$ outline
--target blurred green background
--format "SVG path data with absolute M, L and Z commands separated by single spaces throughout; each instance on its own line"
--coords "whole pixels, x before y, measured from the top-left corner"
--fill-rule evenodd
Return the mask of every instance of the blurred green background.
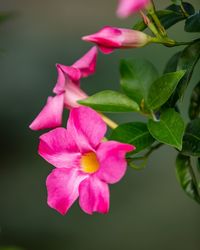
M 115 12 L 117 4 L 117 0 L 53 0 L 0 0 L 0 11 L 12 11 L 17 15 L 0 27 L 0 46 L 3 50 L 0 54 L 0 76 L 1 82 L 0 115 L 1 119 L 0 128 L 1 137 L 0 182 L 0 246 L 18 246 L 25 250 L 119 250 L 124 249 L 149 250 L 166 249 L 196 250 L 200 249 L 200 242 L 199 231 L 200 219 L 199 206 L 185 195 L 177 183 L 175 176 L 174 164 L 176 152 L 168 147 L 164 147 L 152 155 L 145 170 L 137 171 L 129 169 L 124 179 L 119 183 L 111 187 L 111 206 L 109 215 L 86 215 L 80 210 L 77 203 L 73 206 L 69 213 L 64 217 L 48 207 L 46 203 L 46 195 L 45 180 L 52 168 L 49 164 L 37 155 L 38 137 L 40 133 L 29 130 L 28 126 L 44 104 L 56 81 L 56 75 L 55 63 L 70 65 L 87 51 L 91 45 L 81 41 L 81 36 L 95 32 L 103 26 L 108 25 L 123 27 L 131 27 L 134 21 L 133 17 L 123 20 L 116 19 Z M 170 56 L 181 48 L 167 48 L 157 45 L 152 45 L 142 49 L 134 50 L 120 50 L 108 56 L 99 54 L 96 74 L 82 82 L 83 88 L 90 94 L 105 89 L 119 89 L 119 77 L 118 68 L 120 58 L 146 58 L 152 61 L 161 73 L 167 60 Z M 183 34 L 183 24 L 179 23 L 176 27 L 170 29 L 169 34 L 179 41 L 186 41 L 198 36 L 194 34 Z M 142 118 L 129 114 L 111 114 L 112 118 L 119 122 L 128 121 L 134 121 Z M 189 95 L 187 93 L 181 106 L 186 120 Z M 191 87 L 197 82 L 199 75 L 199 64 L 191 83 Z M 169 5 L 170 1 L 157 1 L 156 3 L 159 8 Z M 190 1 L 196 8 L 200 7 L 199 0 Z

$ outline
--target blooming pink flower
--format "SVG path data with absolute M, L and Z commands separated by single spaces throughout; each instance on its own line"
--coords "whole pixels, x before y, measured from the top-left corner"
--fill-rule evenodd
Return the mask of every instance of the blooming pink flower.
M 133 13 L 137 12 L 146 7 L 150 4 L 150 0 L 119 0 L 119 3 L 117 11 L 117 15 L 122 18 L 123 18 L 127 17 Z
M 106 125 L 101 118 L 99 114 L 90 108 L 82 106 L 71 110 L 67 126 L 67 129 L 63 128 L 57 128 L 49 132 L 44 134 L 40 137 L 39 154 L 47 161 L 56 167 L 49 175 L 46 182 L 48 194 L 48 205 L 64 215 L 69 209 L 78 197 L 80 206 L 84 212 L 91 214 L 94 212 L 107 213 L 109 209 L 109 189 L 108 184 L 113 184 L 117 182 L 124 176 L 127 165 L 125 158 L 126 153 L 135 149 L 134 146 L 113 141 L 102 142 L 102 140 L 106 132 Z
M 80 105 L 76 101 L 87 97 L 86 93 L 80 89 L 80 79 L 83 77 L 87 77 L 95 72 L 97 55 L 97 49 L 98 48 L 94 47 L 71 66 L 67 66 L 59 64 L 56 65 L 58 74 L 57 82 L 53 90 L 56 96 L 48 98 L 46 104 L 42 110 L 34 120 L 29 127 L 33 130 L 38 130 L 42 129 L 53 128 L 61 126 L 62 120 L 62 116 L 64 107 L 69 109 Z
M 150 37 L 144 33 L 139 31 L 128 29 L 119 28 L 108 26 L 106 26 L 96 33 L 91 35 L 85 36 L 82 39 L 85 41 L 96 43 L 99 47 L 102 52 L 106 54 L 107 54 L 111 53 L 114 49 L 123 48 L 132 48 L 141 47 L 145 45 L 149 42 Z

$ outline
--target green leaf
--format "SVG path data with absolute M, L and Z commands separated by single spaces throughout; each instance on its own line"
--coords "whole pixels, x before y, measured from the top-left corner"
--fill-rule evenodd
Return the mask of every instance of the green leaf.
M 94 108 L 96 110 L 106 112 L 132 112 L 136 111 L 139 112 L 140 110 L 138 104 L 125 95 L 115 91 L 110 90 L 106 90 L 101 92 L 100 92 L 93 95 L 83 100 L 78 101 L 80 104 Z
M 169 60 L 166 65 L 164 71 L 164 73 L 168 73 L 175 72 L 177 69 L 178 62 L 181 54 L 182 52 L 183 51 L 178 51 L 180 52 L 175 53 Z
M 165 29 L 167 29 L 169 28 L 178 22 L 184 20 L 185 18 L 185 17 L 182 13 L 176 12 L 175 11 L 166 9 L 167 10 L 162 10 L 156 11 L 156 13 L 161 22 Z M 144 31 L 147 27 L 147 26 L 144 22 L 143 20 L 138 22 L 131 28 L 135 30 Z M 147 15 L 150 20 L 152 20 L 151 19 L 150 15 Z
M 156 11 L 156 13 L 161 22 L 165 29 L 167 29 L 169 28 L 180 21 L 186 19 L 185 15 L 184 15 L 180 6 L 173 4 L 169 6 L 164 10 L 162 10 Z M 138 30 L 142 31 L 146 29 L 147 27 L 147 25 L 143 22 L 145 21 L 138 21 L 133 27 L 134 30 Z M 192 5 L 188 3 L 183 3 L 184 8 L 186 12 L 190 15 L 194 14 L 194 10 L 195 11 Z M 149 16 L 147 17 L 151 19 L 150 15 L 146 15 Z
M 173 107 L 177 102 L 183 95 L 189 83 L 193 73 L 195 67 L 200 57 L 200 39 L 198 39 L 196 40 L 184 49 L 179 58 L 178 64 L 177 66 L 177 70 L 186 70 L 186 73 L 184 77 L 182 78 L 177 87 L 176 90 L 168 102 L 170 107 Z
M 199 203 L 200 203 L 200 197 L 198 192 L 198 188 L 195 176 L 193 172 L 192 165 L 191 167 L 190 157 L 179 154 L 178 155 L 176 161 L 176 175 L 179 182 L 182 188 L 189 197 L 190 197 Z
M 146 124 L 141 122 L 135 122 L 131 123 L 127 123 L 120 125 L 114 130 L 113 130 L 111 135 L 108 139 L 115 140 L 125 143 L 131 144 L 135 146 L 136 146 L 136 151 L 135 149 L 134 153 L 137 153 L 151 146 L 155 140 L 154 139 L 150 134 Z
M 196 117 L 197 119 L 200 114 L 200 81 L 195 87 L 193 90 L 190 101 L 189 112 L 189 116 L 191 120 L 195 119 Z
M 182 77 L 183 77 L 185 73 L 186 72 L 182 70 L 180 71 L 175 72 L 171 73 L 168 73 L 162 76 L 154 82 L 152 84 L 150 87 L 149 92 L 147 98 L 147 105 L 149 109 L 154 110 L 158 108 L 164 104 L 169 98 L 172 94 Z
M 158 73 L 155 67 L 148 61 L 135 59 L 136 60 L 122 60 L 120 64 L 120 68 L 121 80 L 120 82 L 124 91 L 126 94 L 128 96 L 138 103 L 140 106 L 142 99 L 146 100 L 149 88 L 152 82 L 154 82 L 156 78 L 157 80 L 158 74 Z
M 182 7 L 180 5 L 174 4 L 171 5 L 166 8 L 169 10 L 171 10 L 179 13 L 183 15 L 184 16 L 185 16 L 183 12 L 182 8 L 183 7 L 185 11 L 188 15 L 193 15 L 195 13 L 195 9 L 194 9 L 193 5 L 187 2 L 182 2 Z
M 161 120 L 157 121 L 149 120 L 148 124 L 148 128 L 152 136 L 157 140 L 162 143 L 175 147 L 180 150 L 182 149 L 182 141 L 185 125 L 184 127 L 184 122 L 179 114 L 172 109 L 168 109 L 161 114 L 160 119 Z
M 200 156 L 200 118 L 198 118 L 190 122 L 187 126 L 183 139 L 183 145 L 182 154 L 192 156 Z
M 188 32 L 200 32 L 200 11 L 188 17 L 185 23 L 185 31 Z

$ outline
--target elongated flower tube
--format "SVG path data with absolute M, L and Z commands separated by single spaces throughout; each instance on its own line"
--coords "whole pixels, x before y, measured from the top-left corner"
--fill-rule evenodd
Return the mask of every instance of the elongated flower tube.
M 82 38 L 83 40 L 88 42 L 92 42 L 98 45 L 99 48 L 103 53 L 108 54 L 112 52 L 116 49 L 123 48 L 133 48 L 142 47 L 149 43 L 151 39 L 151 37 L 142 32 L 130 29 L 126 29 L 113 27 L 109 26 L 106 26 L 96 33 L 86 36 Z
M 123 18 L 125 18 L 136 12 L 137 12 L 143 9 L 149 5 L 151 1 L 149 0 L 119 0 L 119 4 L 118 6 L 117 13 L 118 17 Z
M 56 65 L 58 74 L 57 82 L 53 90 L 53 92 L 57 95 L 53 97 L 48 97 L 47 103 L 42 110 L 34 120 L 29 127 L 33 130 L 38 130 L 42 129 L 53 128 L 61 126 L 62 120 L 63 109 L 65 108 L 70 109 L 74 107 L 78 107 L 79 105 L 76 101 L 87 97 L 87 95 L 80 87 L 80 78 L 87 77 L 95 72 L 97 55 L 97 49 L 98 48 L 94 47 L 71 66 L 67 66 L 59 64 Z
M 63 215 L 67 213 L 72 204 L 79 198 L 79 204 L 83 211 L 88 214 L 92 214 L 93 212 L 106 213 L 109 211 L 109 188 L 108 184 L 113 184 L 119 181 L 124 175 L 126 171 L 127 163 L 125 158 L 125 154 L 135 149 L 132 145 L 121 143 L 114 141 L 110 141 L 102 142 L 106 131 L 106 125 L 98 113 L 90 108 L 82 106 L 71 110 L 67 125 L 67 128 L 57 128 L 49 132 L 44 134 L 40 137 L 39 154 L 47 161 L 56 168 L 51 172 L 47 178 L 46 183 L 48 195 L 47 202 L 50 207 L 53 208 Z

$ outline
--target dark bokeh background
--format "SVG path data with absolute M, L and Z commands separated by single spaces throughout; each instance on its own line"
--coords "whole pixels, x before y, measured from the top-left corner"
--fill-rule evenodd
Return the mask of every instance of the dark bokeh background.
M 46 197 L 45 180 L 52 167 L 37 155 L 37 146 L 39 133 L 30 131 L 27 127 L 46 101 L 46 97 L 50 94 L 56 80 L 55 62 L 70 65 L 90 48 L 90 44 L 85 43 L 80 40 L 81 35 L 92 33 L 105 25 L 129 27 L 133 24 L 133 17 L 123 21 L 116 18 L 115 13 L 117 0 L 53 0 L 0 0 L 0 10 L 16 12 L 15 17 L 0 27 L 0 46 L 3 50 L 0 55 L 0 77 L 1 81 L 0 104 L 0 143 L 1 147 L 0 170 L 0 246 L 18 246 L 28 250 L 98 250 L 102 249 L 107 250 L 135 249 L 140 250 L 168 249 L 197 250 L 200 246 L 199 227 L 200 223 L 199 206 L 187 197 L 180 188 L 175 178 L 174 163 L 176 152 L 168 147 L 162 148 L 150 158 L 146 169 L 138 172 L 130 168 L 125 178 L 119 183 L 111 187 L 111 207 L 109 215 L 97 215 L 89 216 L 83 213 L 76 203 L 65 218 L 46 205 Z M 170 56 L 181 48 L 168 49 L 158 45 L 152 45 L 142 49 L 125 51 L 117 51 L 109 56 L 99 55 L 96 74 L 83 81 L 82 85 L 88 93 L 95 93 L 100 89 L 119 89 L 119 75 L 118 71 L 119 59 L 126 57 L 133 58 L 146 58 L 152 61 L 161 73 Z M 174 28 L 169 30 L 170 35 L 180 41 L 189 40 L 195 37 L 195 34 L 183 34 L 183 24 L 179 24 Z M 112 114 L 112 118 L 119 122 L 135 120 L 139 118 L 130 114 L 116 115 Z M 187 106 L 189 95 L 186 95 L 181 107 L 187 121 Z M 155 1 L 159 8 L 166 6 L 171 1 Z M 190 87 L 195 84 L 198 78 L 199 64 Z M 192 3 L 199 9 L 199 0 L 193 0 Z

